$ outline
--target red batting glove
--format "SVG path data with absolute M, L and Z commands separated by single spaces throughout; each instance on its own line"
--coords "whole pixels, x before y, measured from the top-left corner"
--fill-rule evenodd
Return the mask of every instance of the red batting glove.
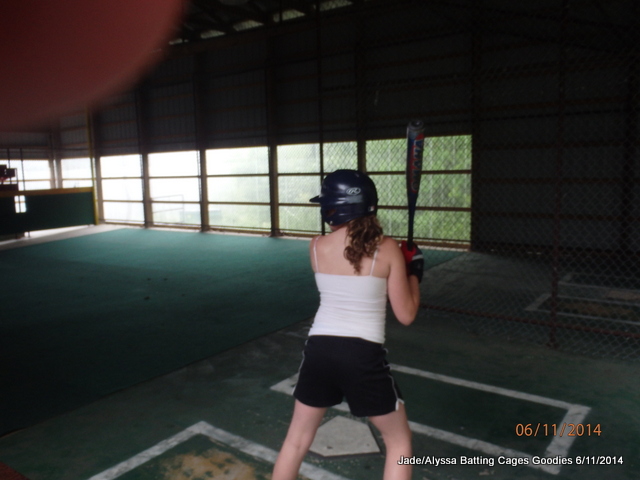
M 404 241 L 401 241 L 400 246 L 402 253 L 403 253 L 406 265 L 408 265 L 412 260 L 414 255 L 416 254 L 418 250 L 415 244 L 414 244 L 412 249 L 409 249 L 407 241 L 402 240 Z
M 406 241 L 402 241 L 400 246 L 403 253 L 407 269 L 407 274 L 417 276 L 419 283 L 422 280 L 424 267 L 424 257 L 422 251 L 414 244 L 412 249 L 409 249 Z

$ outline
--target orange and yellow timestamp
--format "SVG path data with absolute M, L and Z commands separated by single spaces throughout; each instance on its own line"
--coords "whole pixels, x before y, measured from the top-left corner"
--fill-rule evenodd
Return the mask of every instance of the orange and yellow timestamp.
M 561 437 L 566 436 L 571 437 L 594 436 L 601 436 L 602 429 L 600 424 L 566 423 L 559 424 L 535 423 L 524 424 L 520 423 L 515 425 L 515 432 L 517 436 L 522 437 L 553 436 L 557 436 Z

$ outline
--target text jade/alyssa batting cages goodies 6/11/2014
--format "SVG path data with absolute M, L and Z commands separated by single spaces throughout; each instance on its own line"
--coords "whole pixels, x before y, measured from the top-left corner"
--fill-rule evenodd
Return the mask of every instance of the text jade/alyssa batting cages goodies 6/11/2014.
M 453 457 L 419 456 L 406 457 L 401 456 L 397 463 L 400 465 L 428 465 L 437 467 L 451 465 L 485 465 L 491 467 L 498 465 L 512 466 L 529 465 L 620 465 L 624 463 L 623 456 L 582 456 L 566 457 L 562 456 L 546 457 L 535 456 L 531 457 L 520 457 L 516 456 L 512 457 L 504 456 L 493 457 L 475 456 L 471 457 L 467 456 Z

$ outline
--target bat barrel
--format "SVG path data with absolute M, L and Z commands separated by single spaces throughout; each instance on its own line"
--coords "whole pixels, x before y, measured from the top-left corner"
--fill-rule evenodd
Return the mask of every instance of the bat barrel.
M 411 249 L 413 245 L 413 232 L 415 212 L 421 177 L 424 142 L 424 123 L 420 120 L 412 120 L 407 127 L 407 147 L 406 170 L 406 181 L 408 205 L 408 245 Z

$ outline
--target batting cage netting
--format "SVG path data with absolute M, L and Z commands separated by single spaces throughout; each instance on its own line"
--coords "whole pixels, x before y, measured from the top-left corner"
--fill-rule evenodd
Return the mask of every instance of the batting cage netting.
M 423 308 L 459 323 L 475 332 L 529 341 L 574 353 L 629 359 L 639 357 L 640 335 L 639 212 L 640 178 L 638 106 L 640 100 L 637 39 L 638 5 L 631 2 L 510 2 L 487 0 L 483 1 L 406 2 L 374 4 L 360 13 L 353 25 L 353 52 L 349 59 L 356 67 L 348 96 L 339 79 L 346 74 L 340 36 L 334 23 L 320 29 L 321 119 L 328 128 L 325 137 L 332 137 L 338 101 L 354 106 L 350 117 L 358 126 L 359 139 L 350 144 L 325 144 L 324 169 L 355 168 L 356 149 L 359 162 L 374 178 L 380 192 L 380 218 L 387 233 L 402 239 L 407 231 L 405 170 L 406 141 L 401 137 L 406 119 L 424 119 L 426 142 L 414 233 L 424 249 L 465 252 L 429 270 Z M 391 139 L 390 125 L 395 125 L 397 136 Z M 350 162 L 336 161 L 340 154 Z

